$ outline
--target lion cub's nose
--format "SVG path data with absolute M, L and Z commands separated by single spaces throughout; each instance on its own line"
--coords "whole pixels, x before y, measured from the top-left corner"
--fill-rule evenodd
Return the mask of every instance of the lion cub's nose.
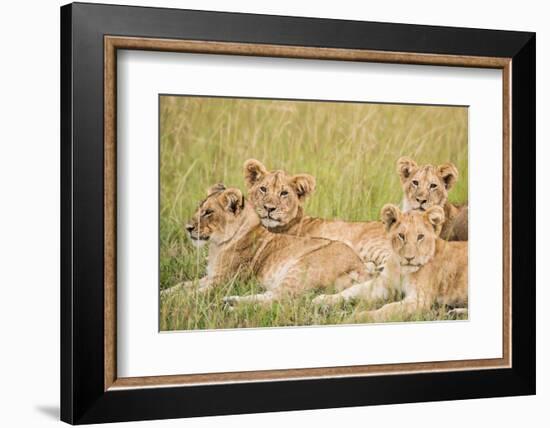
M 185 225 L 185 229 L 189 232 L 193 231 L 195 227 L 193 226 L 195 225 L 187 224 Z
M 272 205 L 266 205 L 268 204 L 264 205 L 264 209 L 269 213 L 273 212 L 276 208 L 276 207 Z
M 412 257 L 404 257 L 407 261 L 408 262 L 410 263 L 414 258 L 414 256 Z
M 427 200 L 425 199 L 416 198 L 417 202 L 421 205 L 427 202 Z

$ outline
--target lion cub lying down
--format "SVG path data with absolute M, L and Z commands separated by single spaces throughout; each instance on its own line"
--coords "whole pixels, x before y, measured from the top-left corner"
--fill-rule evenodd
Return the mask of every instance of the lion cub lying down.
M 294 296 L 307 290 L 335 285 L 337 289 L 341 290 L 354 284 L 371 278 L 363 263 L 353 250 L 344 243 L 318 238 L 301 237 L 271 233 L 260 224 L 260 220 L 252 207 L 245 199 L 240 190 L 233 188 L 226 189 L 223 185 L 217 185 L 209 189 L 207 198 L 202 202 L 186 228 L 192 240 L 197 244 L 209 242 L 207 276 L 199 281 L 199 290 L 204 291 L 237 277 L 244 279 L 255 277 L 266 290 L 263 294 L 244 296 L 229 296 L 225 301 L 233 304 L 241 301 L 268 303 L 276 299 Z M 171 292 L 183 286 L 177 286 L 166 291 Z M 185 283 L 183 287 L 190 287 L 193 283 Z
M 386 243 L 383 224 L 378 221 L 352 222 L 334 219 L 323 219 L 304 215 L 303 205 L 307 197 L 314 192 L 316 183 L 314 177 L 308 174 L 301 174 L 291 175 L 281 170 L 269 171 L 260 161 L 253 159 L 248 159 L 244 164 L 244 177 L 248 188 L 250 201 L 265 228 L 272 232 L 300 236 L 316 237 L 334 240 L 346 243 L 356 252 L 367 265 L 370 272 L 375 273 L 384 270 L 387 255 L 391 252 Z
M 368 312 L 369 316 L 376 320 L 388 320 L 395 314 L 413 314 L 416 310 L 429 309 L 434 303 L 454 308 L 454 312 L 466 312 L 468 303 L 468 242 L 451 242 L 438 238 L 445 220 L 444 210 L 439 206 L 434 206 L 423 212 L 402 213 L 396 206 L 389 204 L 382 208 L 382 220 L 386 226 L 388 237 L 393 249 L 393 257 L 400 262 L 401 286 L 404 293 L 404 300 L 387 304 L 377 310 Z
M 467 242 L 451 242 L 438 238 L 445 219 L 444 210 L 438 206 L 431 207 L 424 212 L 414 211 L 403 213 L 395 205 L 387 204 L 382 208 L 381 217 L 386 229 L 387 238 L 391 244 L 394 265 L 399 266 L 397 271 L 388 273 L 385 278 L 379 278 L 350 288 L 334 295 L 321 295 L 315 299 L 314 303 L 333 303 L 353 297 L 369 297 L 377 287 L 400 289 L 404 294 L 403 300 L 387 304 L 374 311 L 363 312 L 358 318 L 368 317 L 378 320 L 388 320 L 394 315 L 411 314 L 418 310 L 427 309 L 435 303 L 461 309 L 455 309 L 456 313 L 466 311 L 468 290 L 467 277 L 468 253 Z

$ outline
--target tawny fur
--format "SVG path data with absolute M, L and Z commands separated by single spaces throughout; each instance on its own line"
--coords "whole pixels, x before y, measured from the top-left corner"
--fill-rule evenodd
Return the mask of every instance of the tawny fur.
M 226 189 L 219 185 L 211 188 L 208 196 L 200 205 L 190 222 L 186 227 L 191 238 L 196 242 L 207 241 L 209 245 L 207 276 L 199 281 L 199 290 L 206 291 L 237 277 L 243 280 L 256 278 L 265 289 L 265 293 L 248 296 L 228 296 L 225 301 L 232 304 L 244 301 L 266 303 L 283 298 L 292 297 L 309 290 L 333 286 L 340 290 L 359 282 L 366 281 L 372 277 L 359 257 L 350 247 L 340 242 L 319 238 L 302 237 L 272 233 L 262 226 L 255 211 L 237 188 Z M 182 287 L 189 287 L 193 283 L 187 283 Z M 176 291 L 178 287 L 169 291 Z
M 271 232 L 288 234 L 298 236 L 319 237 L 343 242 L 350 246 L 372 270 L 377 271 L 384 269 L 386 258 L 390 252 L 385 239 L 384 227 L 380 221 L 359 222 L 351 222 L 340 220 L 331 220 L 313 217 L 305 215 L 303 205 L 306 198 L 314 191 L 316 183 L 314 177 L 308 174 L 301 174 L 291 175 L 281 170 L 268 171 L 262 163 L 254 159 L 249 159 L 244 164 L 244 174 L 249 193 L 249 199 L 261 220 L 262 224 Z
M 391 243 L 393 251 L 392 257 L 400 268 L 399 275 L 393 276 L 394 282 L 399 283 L 404 294 L 403 300 L 384 305 L 380 309 L 362 314 L 375 320 L 387 320 L 395 316 L 409 315 L 421 310 L 429 309 L 435 304 L 446 306 L 458 310 L 466 310 L 468 305 L 468 242 L 448 242 L 439 237 L 445 218 L 444 210 L 438 206 L 434 206 L 423 212 L 414 211 L 403 214 L 396 206 L 388 204 L 382 208 L 382 219 L 386 226 L 388 239 Z
M 404 195 L 402 207 L 404 211 L 414 210 L 419 211 L 424 211 L 433 206 L 441 206 L 445 212 L 446 219 L 441 232 L 441 238 L 453 241 L 468 241 L 468 204 L 459 206 L 448 202 L 448 194 L 458 179 L 459 175 L 458 171 L 454 164 L 448 163 L 436 166 L 428 164 L 420 166 L 412 159 L 402 156 L 397 162 L 397 171 L 401 180 Z

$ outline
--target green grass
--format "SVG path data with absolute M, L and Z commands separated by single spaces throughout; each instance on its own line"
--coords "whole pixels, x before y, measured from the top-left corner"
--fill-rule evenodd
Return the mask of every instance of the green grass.
M 316 177 L 317 189 L 305 204 L 306 213 L 314 216 L 351 220 L 378 220 L 380 209 L 386 203 L 400 203 L 402 193 L 394 162 L 401 156 L 410 156 L 419 163 L 437 164 L 451 161 L 456 165 L 461 176 L 450 194 L 450 201 L 460 203 L 468 200 L 467 108 L 347 103 L 303 102 L 162 96 L 160 108 L 160 165 L 160 287 L 164 289 L 182 281 L 197 279 L 205 275 L 206 251 L 195 249 L 190 243 L 183 228 L 210 185 L 220 182 L 246 190 L 242 174 L 242 163 L 249 158 L 259 159 L 270 169 L 283 169 L 291 173 L 309 173 Z M 259 290 L 258 283 L 233 281 L 206 295 L 190 292 L 180 293 L 162 300 L 160 310 L 160 330 L 203 329 L 338 324 L 351 322 L 354 313 L 368 308 L 364 302 L 354 302 L 323 311 L 311 304 L 311 294 L 296 300 L 274 304 L 269 308 L 247 305 L 230 312 L 223 306 L 222 297 L 232 294 L 249 294 Z M 433 320 L 446 318 L 444 307 L 387 321 Z

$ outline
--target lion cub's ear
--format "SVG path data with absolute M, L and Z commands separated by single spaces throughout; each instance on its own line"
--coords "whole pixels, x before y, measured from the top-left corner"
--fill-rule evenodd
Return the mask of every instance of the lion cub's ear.
M 400 209 L 396 206 L 392 204 L 387 204 L 382 207 L 381 213 L 381 222 L 385 225 L 386 231 L 390 231 L 391 228 L 398 223 L 401 217 L 401 213 Z
M 310 194 L 315 190 L 316 181 L 314 177 L 308 174 L 297 174 L 291 178 L 290 182 L 292 186 L 295 190 L 299 199 L 303 199 Z
M 416 171 L 417 167 L 417 163 L 413 160 L 407 157 L 400 157 L 397 162 L 397 171 L 400 177 L 402 184 Z
M 269 172 L 262 163 L 255 159 L 250 159 L 245 162 L 243 167 L 244 169 L 244 176 L 246 185 L 250 188 L 259 181 L 266 175 L 269 173 Z
M 444 163 L 446 164 L 439 165 L 437 169 L 438 173 L 445 184 L 446 189 L 449 190 L 452 188 L 458 179 L 458 170 L 454 164 L 450 163 Z
M 224 184 L 222 183 L 218 183 L 212 186 L 207 189 L 207 196 L 211 196 L 213 194 L 221 192 L 225 190 L 226 188 Z
M 222 205 L 226 210 L 235 214 L 238 214 L 244 207 L 245 202 L 244 197 L 242 193 L 239 189 L 233 188 L 229 188 L 222 193 L 221 197 L 221 201 Z
M 424 215 L 428 222 L 432 225 L 437 237 L 440 233 L 445 219 L 445 214 L 443 208 L 439 206 L 434 206 L 425 211 Z

